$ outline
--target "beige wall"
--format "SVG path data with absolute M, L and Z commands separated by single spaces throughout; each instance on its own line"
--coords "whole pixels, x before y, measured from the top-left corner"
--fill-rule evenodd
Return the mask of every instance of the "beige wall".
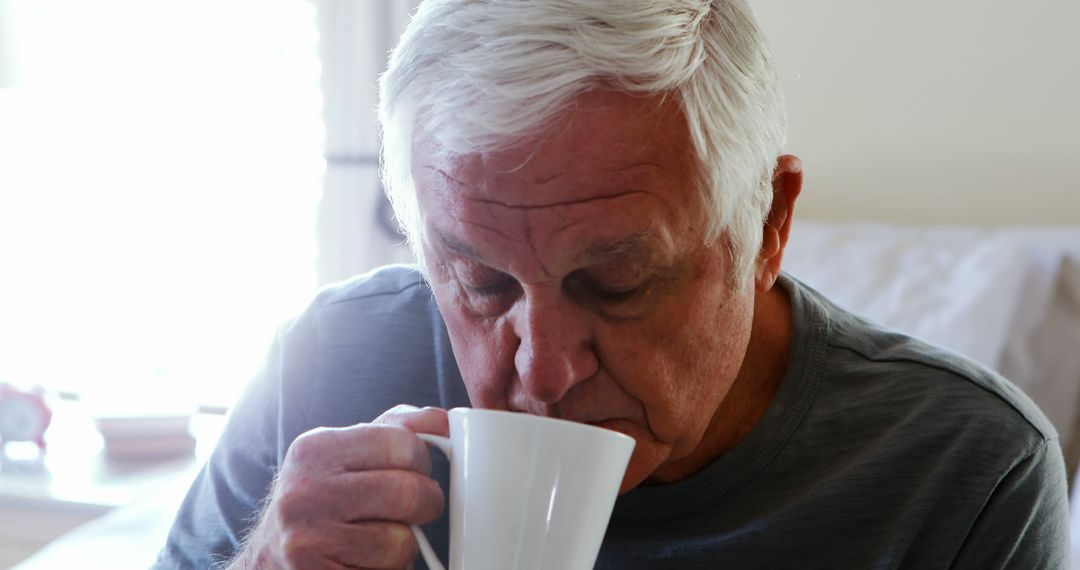
M 1080 223 L 1080 182 L 1075 172 L 1080 163 L 1080 40 L 1080 0 L 976 0 L 885 2 L 866 0 L 830 0 L 798 2 L 787 0 L 750 0 L 775 51 L 777 65 L 787 96 L 790 122 L 789 151 L 803 157 L 808 178 L 800 210 L 801 217 L 825 219 L 858 219 L 935 223 Z

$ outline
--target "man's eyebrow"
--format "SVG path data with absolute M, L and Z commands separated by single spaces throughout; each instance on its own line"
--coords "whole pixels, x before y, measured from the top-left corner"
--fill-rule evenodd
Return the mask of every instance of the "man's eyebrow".
M 654 234 L 652 230 L 646 229 L 627 236 L 613 240 L 595 242 L 586 247 L 579 256 L 579 259 L 601 259 L 619 256 L 631 252 L 644 246 L 653 238 Z M 474 249 L 451 235 L 435 229 L 435 234 L 443 247 L 455 253 L 481 262 L 484 256 Z
M 479 252 L 450 235 L 448 235 L 438 230 L 434 231 L 443 247 L 453 252 L 475 260 L 481 260 L 483 256 Z
M 640 248 L 650 241 L 654 235 L 651 230 L 647 229 L 635 233 L 629 236 L 610 241 L 606 241 L 596 242 L 590 245 L 582 252 L 581 257 L 585 259 L 600 259 L 619 256 Z

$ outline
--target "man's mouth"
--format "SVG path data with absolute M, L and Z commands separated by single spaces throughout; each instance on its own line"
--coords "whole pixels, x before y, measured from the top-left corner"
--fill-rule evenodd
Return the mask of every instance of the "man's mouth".
M 629 435 L 629 421 L 622 419 L 608 419 L 604 420 L 584 422 L 590 425 L 606 429 Z

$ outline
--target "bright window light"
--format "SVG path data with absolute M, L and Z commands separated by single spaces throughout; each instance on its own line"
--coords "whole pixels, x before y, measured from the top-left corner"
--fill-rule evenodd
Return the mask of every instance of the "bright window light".
M 276 328 L 310 299 L 315 286 L 315 221 L 323 171 L 321 106 L 315 6 L 307 0 L 191 0 L 184 2 L 149 0 L 4 0 L 5 30 L 15 29 L 3 61 L 14 61 L 14 86 L 0 87 L 0 381 L 77 393 L 89 399 L 142 409 L 189 402 L 228 405 L 259 368 Z

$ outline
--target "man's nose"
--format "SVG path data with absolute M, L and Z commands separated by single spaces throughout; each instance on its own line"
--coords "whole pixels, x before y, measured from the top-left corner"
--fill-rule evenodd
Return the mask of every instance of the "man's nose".
M 594 351 L 591 328 L 587 312 L 566 298 L 530 299 L 527 295 L 515 322 L 515 328 L 520 341 L 515 357 L 515 365 L 522 386 L 529 395 L 545 404 L 557 403 L 573 386 L 595 374 L 599 364 Z

